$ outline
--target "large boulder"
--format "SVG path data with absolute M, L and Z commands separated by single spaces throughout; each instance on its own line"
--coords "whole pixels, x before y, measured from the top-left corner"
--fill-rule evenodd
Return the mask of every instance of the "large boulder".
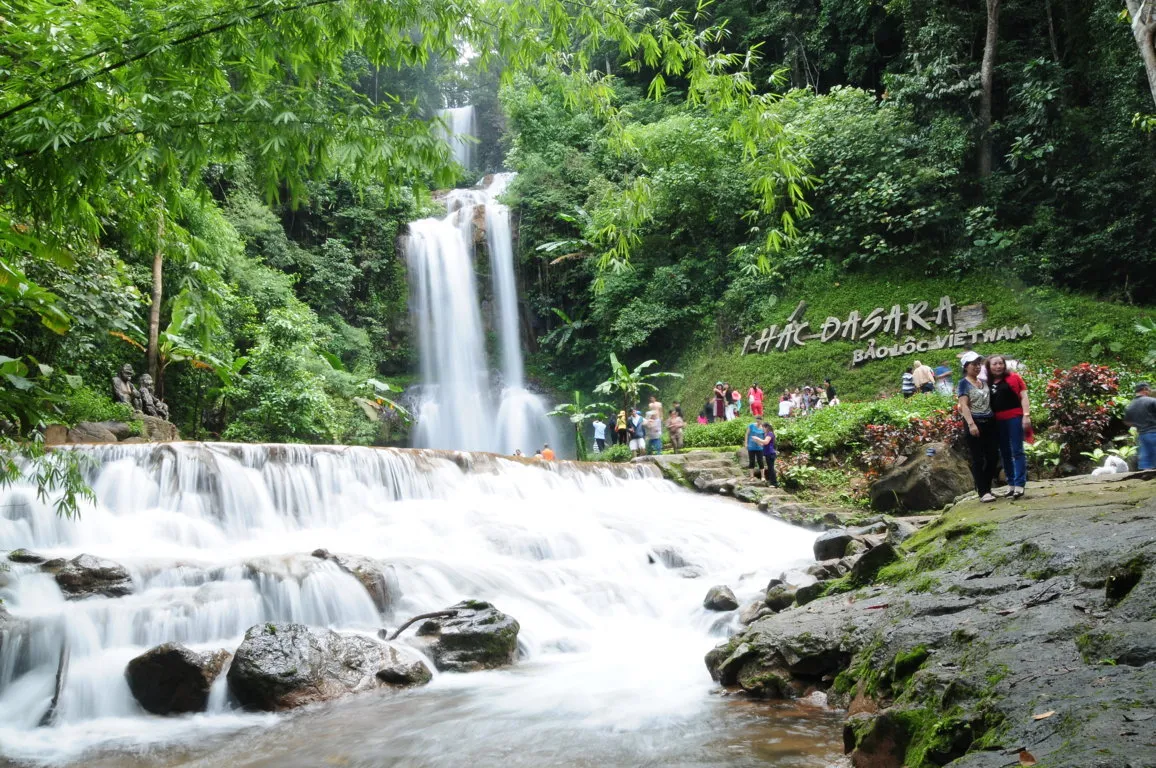
M 383 613 L 389 612 L 401 594 L 398 580 L 393 566 L 389 565 L 368 557 L 343 554 L 333 554 L 324 549 L 313 550 L 312 556 L 331 561 L 344 571 L 354 576 L 366 589 L 378 610 Z
M 728 587 L 724 585 L 717 585 L 710 589 L 704 599 L 703 603 L 703 607 L 712 611 L 731 611 L 738 608 L 738 602 L 732 590 Z
M 45 446 L 57 446 L 69 443 L 69 430 L 67 426 L 62 424 L 50 424 L 45 427 L 43 431 Z
M 838 529 L 825 532 L 816 539 L 813 545 L 813 553 L 816 560 L 823 561 L 840 558 L 844 556 L 847 545 L 852 541 L 853 537 L 852 533 L 844 529 Z
M 290 623 L 268 623 L 250 627 L 237 650 L 227 675 L 230 690 L 244 706 L 265 711 L 283 710 L 373 689 L 387 684 L 398 685 L 428 682 L 430 676 L 422 661 L 403 649 L 362 635 L 337 633 L 331 630 Z M 424 675 L 417 669 L 416 664 L 426 671 Z
M 80 422 L 68 430 L 68 442 L 78 444 L 115 443 L 117 439 L 116 435 L 103 424 L 95 422 Z
M 138 412 L 134 415 L 143 422 L 142 436 L 150 442 L 168 442 L 177 441 L 181 439 L 178 429 L 175 425 L 161 418 L 147 415 Z
M 46 562 L 47 558 L 36 553 L 22 548 L 10 551 L 8 558 L 11 562 L 25 564 L 41 564 Z
M 119 421 L 103 421 L 98 424 L 114 435 L 118 441 L 122 441 L 135 435 L 136 431 L 133 426 L 125 422 Z
M 131 692 L 144 709 L 153 714 L 164 715 L 206 711 L 211 686 L 223 670 L 230 657 L 229 651 L 222 650 L 206 653 L 197 653 L 178 643 L 168 643 L 155 647 L 128 662 L 125 673 Z
M 439 670 L 462 672 L 506 666 L 514 661 L 517 648 L 517 637 L 520 627 L 515 619 L 501 612 L 487 602 L 467 600 L 446 609 L 447 616 L 426 619 L 417 629 L 417 637 Z
M 974 489 L 967 458 L 964 454 L 939 443 L 920 447 L 917 452 L 900 465 L 890 470 L 876 481 L 870 488 L 871 505 L 879 511 L 901 510 L 910 511 L 922 511 L 939 509 L 953 501 L 958 496 Z
M 133 586 L 128 571 L 120 564 L 87 554 L 81 554 L 55 569 L 55 579 L 67 599 L 79 599 L 99 595 L 110 597 L 120 597 L 133 593 Z M 50 561 L 42 566 L 47 569 L 54 564 Z

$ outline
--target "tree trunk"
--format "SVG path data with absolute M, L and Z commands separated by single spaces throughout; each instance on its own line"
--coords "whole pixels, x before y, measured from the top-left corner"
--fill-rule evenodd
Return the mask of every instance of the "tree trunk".
M 986 0 L 987 14 L 986 35 L 981 70 L 981 85 L 982 89 L 979 119 L 981 132 L 980 141 L 979 174 L 982 179 L 991 174 L 993 165 L 993 148 L 991 132 L 994 72 L 998 39 L 998 28 L 1000 4 L 1001 0 Z
M 149 325 L 147 347 L 147 366 L 149 374 L 152 378 L 154 386 L 159 391 L 161 386 L 158 349 L 160 316 L 163 293 L 163 255 L 164 213 L 162 208 L 159 214 L 156 245 L 153 258 L 152 273 L 152 294 L 149 318 Z
M 1057 64 L 1061 63 L 1061 59 L 1056 36 L 1051 4 L 1051 0 L 1045 0 L 1045 7 L 1048 25 L 1049 41 L 1054 60 Z
M 1150 90 L 1154 102 L 1156 102 L 1156 47 L 1153 42 L 1156 38 L 1156 21 L 1153 21 L 1153 0 L 1146 0 L 1142 2 L 1135 0 L 1125 0 L 1128 12 L 1131 17 L 1133 34 L 1141 53 Z

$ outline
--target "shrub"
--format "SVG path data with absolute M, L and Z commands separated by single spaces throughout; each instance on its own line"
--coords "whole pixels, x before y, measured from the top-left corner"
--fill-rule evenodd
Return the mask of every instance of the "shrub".
M 1063 457 L 1069 461 L 1101 444 L 1108 438 L 1107 431 L 1112 418 L 1109 403 L 1119 389 L 1117 374 L 1107 366 L 1082 363 L 1066 370 L 1056 369 L 1047 385 L 1046 407 L 1049 413 L 1050 433 L 1063 447 Z
M 599 454 L 597 454 L 592 457 L 596 460 L 608 462 L 627 462 L 632 458 L 633 454 L 629 447 L 624 444 L 620 443 L 608 447 Z
M 866 448 L 860 457 L 870 470 L 878 472 L 891 465 L 898 457 L 906 455 L 919 446 L 930 443 L 941 442 L 954 447 L 962 441 L 964 424 L 957 411 L 937 410 L 930 418 L 911 417 L 906 424 L 898 425 L 891 423 L 866 425 Z
M 688 424 L 684 430 L 684 447 L 689 448 L 738 446 L 744 444 L 747 428 L 752 421 L 751 417 L 740 417 L 730 421 L 718 421 L 708 424 Z
M 113 421 L 130 422 L 133 417 L 133 411 L 128 405 L 114 402 L 110 396 L 101 394 L 86 386 L 82 386 L 68 391 L 59 408 L 61 421 L 70 426 L 87 421 L 95 422 Z

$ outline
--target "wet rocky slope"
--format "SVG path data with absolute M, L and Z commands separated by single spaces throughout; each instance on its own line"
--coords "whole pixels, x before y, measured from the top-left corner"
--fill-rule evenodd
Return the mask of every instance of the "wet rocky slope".
M 764 616 L 706 656 L 712 676 L 733 692 L 761 698 L 789 698 L 824 689 L 832 704 L 846 708 L 845 747 L 855 768 L 918 768 L 941 765 L 975 768 L 1021 765 L 1114 768 L 1156 766 L 1156 480 L 1156 471 L 1034 484 L 1025 500 L 985 505 L 966 500 L 901 542 L 895 537 L 867 542 L 866 556 L 859 540 L 848 539 L 846 553 L 869 563 L 853 569 L 830 567 L 830 577 L 784 608 L 783 585 L 772 585 L 767 604 L 778 612 Z

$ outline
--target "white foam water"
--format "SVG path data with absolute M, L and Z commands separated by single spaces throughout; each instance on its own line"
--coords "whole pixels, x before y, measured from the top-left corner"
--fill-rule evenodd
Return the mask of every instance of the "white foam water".
M 580 730 L 598 741 L 608 733 L 644 734 L 677 728 L 709 707 L 711 684 L 701 657 L 736 620 L 702 608 L 703 594 L 714 584 L 729 584 L 744 603 L 758 594 L 772 576 L 807 562 L 814 535 L 775 521 L 739 504 L 697 496 L 661 479 L 653 466 L 518 461 L 487 454 L 367 448 L 182 443 L 82 448 L 96 459 L 89 477 L 99 501 L 83 508 L 80 520 L 60 520 L 27 484 L 0 491 L 0 550 L 26 548 L 48 557 L 72 557 L 83 552 L 117 561 L 132 573 L 133 595 L 66 601 L 52 577 L 33 565 L 14 565 L 1 578 L 0 596 L 16 621 L 0 648 L 0 756 L 42 763 L 65 763 L 151 749 L 193 748 L 229 732 L 280 727 L 283 717 L 239 712 L 219 681 L 205 714 L 168 718 L 146 715 L 134 701 L 123 676 L 126 662 L 153 645 L 176 640 L 196 649 L 235 649 L 247 627 L 267 621 L 291 621 L 367 633 L 468 598 L 488 600 L 520 621 L 522 660 L 512 670 L 466 675 L 438 675 L 429 687 L 385 699 L 393 732 L 412 740 L 421 729 L 451 727 L 420 701 L 467 696 L 461 728 L 489 728 L 483 723 L 525 719 L 545 743 L 554 726 Z M 400 593 L 388 614 L 381 616 L 363 585 L 332 562 L 309 555 L 315 548 L 376 558 L 392 567 Z M 66 640 L 71 653 L 66 681 L 53 725 L 38 727 L 53 697 L 61 646 Z M 477 744 L 438 744 L 437 759 L 464 759 Z M 664 566 L 657 553 L 677 553 L 687 568 Z

